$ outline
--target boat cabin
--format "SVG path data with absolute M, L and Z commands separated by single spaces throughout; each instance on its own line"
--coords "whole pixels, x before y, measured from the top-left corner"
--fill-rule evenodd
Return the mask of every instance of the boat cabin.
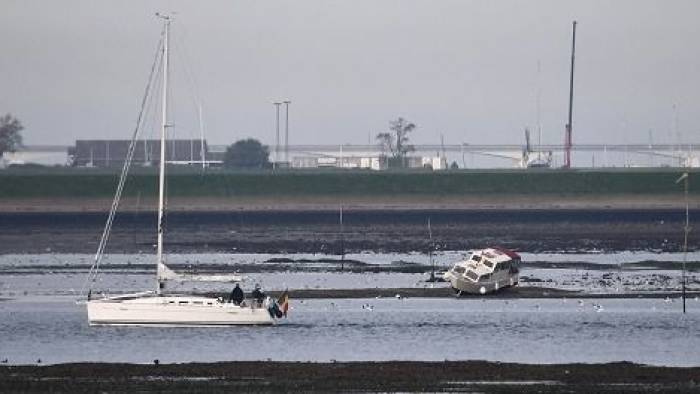
M 445 279 L 449 281 L 454 289 L 460 291 L 465 291 L 471 293 L 481 293 L 492 292 L 507 287 L 518 285 L 519 267 L 521 259 L 519 255 L 509 250 L 500 248 L 487 248 L 489 249 L 478 250 L 471 253 L 468 259 L 456 263 L 452 269 L 445 275 Z

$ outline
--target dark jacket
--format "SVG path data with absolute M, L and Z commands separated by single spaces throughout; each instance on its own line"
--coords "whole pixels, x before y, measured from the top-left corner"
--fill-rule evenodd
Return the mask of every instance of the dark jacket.
M 242 289 L 238 286 L 237 286 L 232 290 L 230 298 L 232 302 L 236 304 L 240 304 L 244 299 L 244 293 Z
M 261 303 L 264 301 L 265 297 L 265 293 L 261 291 L 262 290 L 256 288 L 252 293 L 252 297 L 257 301 L 260 303 Z

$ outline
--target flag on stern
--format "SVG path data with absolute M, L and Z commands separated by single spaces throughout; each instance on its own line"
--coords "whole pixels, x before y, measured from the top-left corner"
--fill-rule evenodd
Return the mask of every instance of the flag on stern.
M 284 316 L 285 316 L 286 318 L 289 307 L 289 297 L 288 290 L 285 290 L 280 296 L 277 301 L 277 303 Z

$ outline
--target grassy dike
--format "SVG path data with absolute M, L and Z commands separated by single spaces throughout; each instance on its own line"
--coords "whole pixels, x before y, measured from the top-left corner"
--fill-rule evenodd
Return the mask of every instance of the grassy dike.
M 472 171 L 466 170 L 435 172 L 420 171 L 414 172 L 322 171 L 235 172 L 222 170 L 209 170 L 206 174 L 180 169 L 171 172 L 167 179 L 167 190 L 170 197 L 251 197 L 306 196 L 310 197 L 321 196 L 421 196 L 425 197 L 511 195 L 525 196 L 546 195 L 574 196 L 639 195 L 676 195 L 683 189 L 674 183 L 682 171 L 678 169 L 572 170 L 492 170 Z M 118 180 L 117 173 L 104 170 L 76 169 L 0 170 L 0 199 L 51 198 L 111 198 Z M 127 180 L 124 196 L 156 196 L 157 174 L 151 170 L 139 169 Z M 697 197 L 699 188 L 692 185 L 699 172 L 691 172 L 691 194 Z
M 533 170 L 462 170 L 437 172 L 427 171 L 324 171 L 314 170 L 241 172 L 212 169 L 204 173 L 185 168 L 173 168 L 167 179 L 167 193 L 174 209 L 180 204 L 196 210 L 201 205 L 223 209 L 238 204 L 236 209 L 257 204 L 263 201 L 267 208 L 285 204 L 336 205 L 340 201 L 357 207 L 389 205 L 395 207 L 407 204 L 430 208 L 432 204 L 443 204 L 439 207 L 466 208 L 495 204 L 501 207 L 522 207 L 547 208 L 539 205 L 572 202 L 591 202 L 601 205 L 612 201 L 615 205 L 624 207 L 626 201 L 634 201 L 638 205 L 647 202 L 676 207 L 682 200 L 682 187 L 674 183 L 681 173 L 681 169 Z M 59 205 L 72 205 L 79 210 L 81 204 L 93 203 L 98 211 L 112 198 L 119 177 L 114 169 L 15 169 L 0 171 L 0 210 L 9 211 L 16 205 L 19 211 L 43 201 Z M 151 201 L 157 194 L 157 174 L 154 169 L 137 168 L 127 181 L 123 196 L 128 200 Z M 691 171 L 691 197 L 696 206 L 700 189 L 692 184 L 700 171 Z

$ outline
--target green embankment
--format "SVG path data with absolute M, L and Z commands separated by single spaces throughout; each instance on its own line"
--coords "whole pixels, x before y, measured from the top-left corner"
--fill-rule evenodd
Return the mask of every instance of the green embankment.
M 528 195 L 547 194 L 570 195 L 605 195 L 638 194 L 657 195 L 678 193 L 683 189 L 674 183 L 681 173 L 680 169 L 571 170 L 466 170 L 435 172 L 299 171 L 236 172 L 210 169 L 206 174 L 184 169 L 173 170 L 168 178 L 168 195 L 183 197 L 274 196 L 333 196 L 432 195 L 447 196 L 497 194 Z M 0 198 L 31 198 L 74 197 L 81 198 L 112 197 L 119 176 L 113 171 L 88 169 L 44 169 L 31 171 L 13 170 L 0 171 Z M 147 196 L 156 194 L 157 175 L 153 170 L 138 169 L 128 178 L 124 196 Z M 698 194 L 698 188 L 692 186 L 700 171 L 691 171 L 691 194 Z

